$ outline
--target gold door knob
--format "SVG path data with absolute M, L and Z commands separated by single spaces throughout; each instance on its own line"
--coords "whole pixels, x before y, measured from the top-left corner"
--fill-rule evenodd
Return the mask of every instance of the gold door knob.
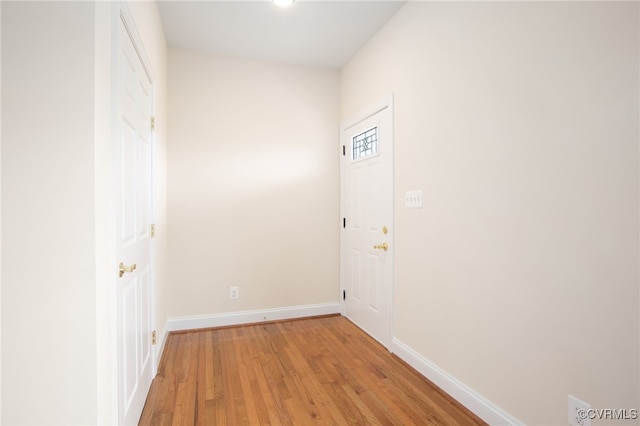
M 388 244 L 385 242 L 379 245 L 374 245 L 374 249 L 383 249 L 381 250 L 387 251 L 388 249 Z
M 126 266 L 122 263 L 124 262 L 120 262 L 119 267 L 119 277 L 121 277 L 123 276 L 125 272 L 131 273 L 132 272 L 136 269 L 137 265 L 136 264 L 132 264 L 128 266 Z

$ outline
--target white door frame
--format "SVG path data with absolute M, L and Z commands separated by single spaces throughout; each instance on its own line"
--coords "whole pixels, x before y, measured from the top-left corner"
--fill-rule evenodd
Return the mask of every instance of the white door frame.
M 348 317 L 344 295 L 347 288 L 346 265 L 348 261 L 347 252 L 347 239 L 345 233 L 341 231 L 344 229 L 344 219 L 349 217 L 346 209 L 346 188 L 345 181 L 347 161 L 351 158 L 345 154 L 345 141 L 343 141 L 343 135 L 347 129 L 386 109 L 390 111 L 391 119 L 390 143 L 392 146 L 392 157 L 393 155 L 393 138 L 394 134 L 393 125 L 394 108 L 392 92 L 385 97 L 372 105 L 367 109 L 355 117 L 341 124 L 340 141 L 340 229 L 340 293 L 339 298 L 341 306 L 341 313 Z M 391 260 L 391 280 L 389 292 L 389 335 L 381 343 L 391 350 L 391 344 L 394 334 L 394 288 L 395 278 L 394 267 L 395 263 L 393 257 Z M 392 217 L 391 230 L 388 240 L 393 246 L 394 242 L 395 227 L 394 196 L 391 201 Z M 395 179 L 395 172 L 392 165 L 392 179 Z M 393 157 L 392 158 L 392 164 L 394 164 Z
M 155 76 L 132 14 L 126 2 L 122 1 L 115 1 L 112 8 L 111 43 L 111 65 L 112 85 L 111 89 L 112 105 L 111 142 L 112 146 L 113 194 L 113 206 L 117 206 L 118 186 L 117 163 L 119 159 L 116 153 L 116 147 L 120 142 L 121 126 L 119 117 L 121 116 L 119 71 L 120 63 L 120 22 L 123 23 L 151 83 L 151 115 L 155 116 Z M 118 382 L 120 373 L 120 369 L 118 341 L 120 330 L 118 326 L 118 306 L 117 287 L 119 278 L 116 264 L 113 264 L 111 287 L 111 322 L 112 330 L 111 337 L 112 345 L 111 356 L 112 362 L 115 367 L 112 388 L 115 393 L 112 406 L 113 414 L 112 418 L 117 421 L 120 417 L 120 399 Z M 155 269 L 156 248 L 152 238 L 150 256 L 150 324 L 152 330 L 156 330 L 155 316 L 156 312 L 156 284 Z M 154 200 L 154 159 L 155 153 L 153 132 L 151 132 L 151 139 L 150 150 L 151 164 L 150 177 L 151 181 L 149 214 L 151 223 L 155 223 Z M 151 369 L 154 376 L 157 371 L 160 355 L 151 349 Z M 116 246 L 117 237 L 114 232 L 112 236 L 112 259 L 117 259 Z M 114 208 L 112 212 L 112 224 L 116 223 L 116 215 L 120 213 Z M 117 229 L 114 224 L 113 229 Z

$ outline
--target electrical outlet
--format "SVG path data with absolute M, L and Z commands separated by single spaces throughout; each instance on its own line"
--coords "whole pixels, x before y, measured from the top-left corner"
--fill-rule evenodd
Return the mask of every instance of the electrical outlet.
M 233 286 L 229 288 L 229 299 L 238 299 L 239 297 L 239 287 L 237 286 Z
M 568 395 L 568 421 L 570 425 L 575 426 L 591 426 L 591 419 L 589 416 L 589 410 L 591 409 L 591 405 L 571 395 Z

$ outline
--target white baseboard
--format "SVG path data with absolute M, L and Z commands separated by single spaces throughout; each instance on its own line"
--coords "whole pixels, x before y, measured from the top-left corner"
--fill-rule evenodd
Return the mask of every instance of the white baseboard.
M 452 376 L 396 338 L 392 338 L 391 351 L 419 372 L 468 409 L 490 425 L 522 425 L 523 423 L 510 415 Z
M 334 303 L 320 304 L 298 306 L 270 309 L 235 312 L 217 314 L 181 317 L 170 318 L 167 323 L 166 332 L 216 327 L 237 325 L 270 321 L 283 320 L 315 316 L 341 313 L 341 305 L 338 301 Z

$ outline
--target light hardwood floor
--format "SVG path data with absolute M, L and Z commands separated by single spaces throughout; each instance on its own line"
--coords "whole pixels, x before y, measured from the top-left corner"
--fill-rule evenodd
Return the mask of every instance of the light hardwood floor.
M 172 333 L 168 337 L 158 374 L 154 380 L 140 421 L 140 425 L 306 425 L 315 424 L 338 425 L 373 424 L 418 425 L 477 425 L 483 422 L 399 359 L 345 318 L 332 316 L 222 328 Z

